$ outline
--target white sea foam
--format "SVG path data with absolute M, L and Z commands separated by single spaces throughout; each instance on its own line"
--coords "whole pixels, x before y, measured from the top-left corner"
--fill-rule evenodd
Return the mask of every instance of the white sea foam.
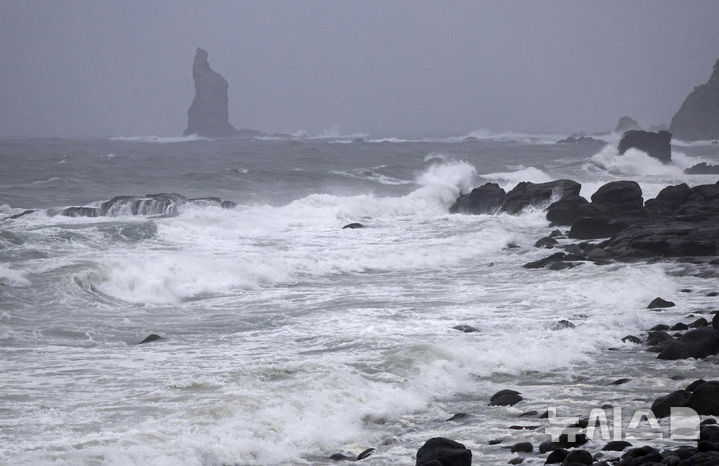
M 30 283 L 27 278 L 25 273 L 12 268 L 7 264 L 0 263 L 0 285 L 4 284 L 14 286 L 22 286 L 27 285 Z

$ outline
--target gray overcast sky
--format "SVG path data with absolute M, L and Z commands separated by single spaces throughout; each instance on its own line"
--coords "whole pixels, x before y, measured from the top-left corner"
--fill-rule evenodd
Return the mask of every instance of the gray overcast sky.
M 208 49 L 210 64 L 230 82 L 230 121 L 236 126 L 272 131 L 319 131 L 336 125 L 342 133 L 367 132 L 378 134 L 461 134 L 484 127 L 499 131 L 554 132 L 612 129 L 618 117 L 627 113 L 646 125 L 667 123 L 692 87 L 706 81 L 719 54 L 719 1 L 525 1 L 521 2 L 357 1 L 247 1 L 243 2 L 143 1 L 52 1 L 0 0 L 0 137 L 49 136 L 177 135 L 186 127 L 186 112 L 193 96 L 191 65 L 196 46 Z

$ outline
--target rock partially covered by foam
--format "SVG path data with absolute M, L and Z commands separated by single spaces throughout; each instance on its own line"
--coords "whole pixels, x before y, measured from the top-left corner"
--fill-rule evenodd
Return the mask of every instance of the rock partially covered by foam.
M 620 141 L 618 148 L 620 154 L 623 154 L 632 147 L 647 153 L 648 155 L 665 163 L 671 162 L 671 144 L 672 134 L 667 131 L 652 132 L 637 130 L 631 130 L 624 133 Z
M 468 194 L 460 196 L 455 203 L 451 206 L 450 211 L 452 213 L 487 214 L 494 214 L 500 207 L 505 199 L 506 193 L 497 183 L 487 183 L 474 189 Z
M 427 441 L 418 451 L 416 457 L 416 466 L 434 466 L 438 465 L 447 466 L 471 466 L 472 460 L 472 452 L 462 444 L 449 439 L 440 437 L 436 437 Z
M 228 101 L 228 83 L 222 76 L 211 68 L 208 61 L 208 54 L 206 50 L 197 47 L 193 65 L 193 75 L 195 91 L 195 97 L 188 111 L 188 125 L 183 135 L 195 134 L 206 137 L 229 136 L 235 134 L 236 130 L 229 122 Z
M 569 180 L 558 180 L 550 182 L 544 183 L 521 182 L 507 194 L 501 206 L 501 211 L 510 214 L 517 214 L 526 208 L 531 206 L 540 207 L 546 207 L 551 202 L 557 201 L 572 196 L 578 196 L 581 189 L 581 185 L 575 181 Z
M 94 217 L 109 216 L 113 217 L 124 216 L 148 216 L 152 215 L 171 216 L 178 215 L 186 204 L 196 205 L 204 207 L 213 206 L 228 209 L 236 207 L 236 203 L 229 201 L 224 201 L 216 197 L 196 198 L 188 199 L 177 193 L 160 193 L 158 194 L 149 194 L 142 196 L 117 196 L 103 202 L 98 206 L 68 207 L 61 212 L 62 215 L 72 217 Z
M 670 130 L 677 138 L 685 140 L 706 140 L 719 138 L 719 61 L 718 59 L 713 68 L 712 74 L 706 83 L 696 87 L 686 98 L 677 112 L 671 119 Z

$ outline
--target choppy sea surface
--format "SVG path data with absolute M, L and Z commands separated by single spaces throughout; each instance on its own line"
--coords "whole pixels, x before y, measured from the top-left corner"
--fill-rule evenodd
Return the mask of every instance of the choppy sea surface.
M 472 448 L 476 464 L 503 464 L 511 457 L 507 450 L 487 443 L 492 438 L 540 439 L 541 430 L 508 430 L 509 425 L 534 424 L 517 417 L 520 412 L 560 405 L 576 412 L 605 404 L 647 408 L 653 399 L 687 383 L 670 376 L 711 377 L 717 367 L 706 362 L 662 361 L 619 340 L 662 322 L 677 321 L 718 306 L 705 293 L 719 289 L 716 277 L 679 262 L 585 265 L 563 271 L 529 270 L 520 266 L 548 254 L 532 245 L 552 230 L 539 209 L 518 216 L 450 215 L 447 210 L 459 194 L 490 180 L 509 190 L 518 182 L 570 178 L 582 183 L 585 198 L 608 180 L 638 180 L 648 200 L 666 185 L 715 183 L 717 176 L 685 175 L 683 169 L 701 161 L 719 162 L 719 146 L 703 143 L 673 145 L 673 163 L 665 165 L 636 150 L 618 156 L 615 135 L 603 143 L 555 144 L 555 136 L 480 134 L 467 138 L 402 140 L 346 137 L 226 139 L 136 137 L 84 140 L 0 140 L 0 464 L 269 464 L 330 464 L 329 455 L 377 449 L 363 464 L 413 464 L 416 451 L 429 437 L 444 435 Z M 79 218 L 57 215 L 66 206 L 95 205 L 114 196 L 174 192 L 189 197 L 216 196 L 239 204 L 233 209 L 185 204 L 178 215 L 131 215 Z M 521 391 L 525 400 L 514 407 L 487 407 L 489 396 L 504 387 Z M 646 304 L 658 295 L 678 305 L 662 313 L 647 312 Z M 478 328 L 476 333 L 461 333 L 451 327 L 463 324 Z M 137 346 L 150 332 L 164 339 Z M 574 322 L 575 328 L 555 329 L 562 318 Z M 459 411 L 470 414 L 459 422 L 446 420 Z M 365 229 L 341 229 L 350 222 L 364 223 Z M 524 464 L 542 464 L 545 460 L 530 455 Z M 633 381 L 613 387 L 611 381 L 627 377 Z M 37 211 L 11 219 L 28 208 Z

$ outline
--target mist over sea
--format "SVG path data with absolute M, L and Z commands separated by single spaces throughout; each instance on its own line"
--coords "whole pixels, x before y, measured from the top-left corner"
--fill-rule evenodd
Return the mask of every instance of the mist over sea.
M 609 180 L 637 180 L 647 200 L 667 185 L 716 183 L 716 175 L 684 175 L 684 169 L 702 161 L 719 163 L 717 145 L 675 141 L 670 165 L 632 149 L 618 156 L 616 135 L 605 135 L 605 141 L 555 145 L 559 135 L 495 134 L 484 131 L 460 137 L 404 139 L 335 134 L 223 139 L 150 137 L 0 140 L 0 404 L 0 464 L 332 464 L 329 455 L 377 448 L 362 464 L 409 464 L 422 442 L 439 435 L 459 440 L 476 454 L 478 464 L 506 463 L 507 452 L 487 444 L 502 435 L 521 411 L 560 405 L 580 410 L 605 403 L 642 408 L 667 391 L 667 375 L 690 375 L 706 362 L 690 360 L 670 364 L 620 341 L 622 337 L 706 307 L 717 280 L 692 274 L 692 264 L 677 262 L 591 264 L 559 271 L 524 269 L 521 265 L 547 255 L 532 244 L 552 230 L 540 208 L 517 216 L 448 214 L 458 195 L 490 180 L 509 190 L 521 181 L 543 182 L 567 177 L 581 183 L 585 198 Z M 94 206 L 115 196 L 173 192 L 191 198 L 214 196 L 238 204 L 233 209 L 187 204 L 173 211 L 136 216 L 124 211 L 101 217 L 67 217 L 59 214 L 68 206 Z M 527 401 L 520 408 L 487 407 L 488 397 L 502 388 L 520 389 Z M 653 297 L 676 298 L 684 287 L 698 291 L 659 316 L 644 309 Z M 541 438 L 543 431 L 520 430 L 516 440 Z M 136 344 L 152 332 L 163 339 L 143 346 Z M 479 331 L 465 334 L 451 328 L 469 324 Z M 629 385 L 607 386 L 623 376 L 635 380 Z M 460 422 L 446 420 L 459 412 L 470 414 Z M 577 327 L 556 329 L 563 318 Z M 341 229 L 354 221 L 367 228 Z

